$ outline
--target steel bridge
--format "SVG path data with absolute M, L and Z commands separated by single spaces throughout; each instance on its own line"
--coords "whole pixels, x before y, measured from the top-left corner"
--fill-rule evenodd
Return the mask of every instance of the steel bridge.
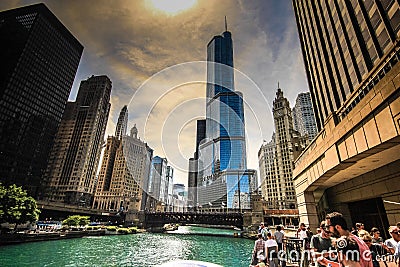
M 148 212 L 148 211 L 144 213 L 145 217 L 143 222 L 145 227 L 161 227 L 165 224 L 171 223 L 188 224 L 218 225 L 234 226 L 243 229 L 243 213 L 216 213 L 194 212 Z

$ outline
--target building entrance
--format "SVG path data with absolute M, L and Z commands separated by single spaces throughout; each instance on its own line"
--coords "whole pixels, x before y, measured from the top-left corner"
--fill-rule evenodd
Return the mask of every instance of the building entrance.
M 364 224 L 366 232 L 367 230 L 369 233 L 372 227 L 376 227 L 381 231 L 381 236 L 385 239 L 389 238 L 389 234 L 387 230 L 388 230 L 389 224 L 383 202 L 381 198 L 375 198 L 371 199 L 354 202 L 348 203 L 352 221 L 354 227 L 356 222 L 360 222 Z

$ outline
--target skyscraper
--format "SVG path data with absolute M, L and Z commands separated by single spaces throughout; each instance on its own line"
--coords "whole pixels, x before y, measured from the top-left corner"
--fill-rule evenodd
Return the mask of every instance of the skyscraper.
M 112 84 L 109 78 L 104 76 L 93 76 L 81 82 L 78 94 L 75 102 L 68 102 L 67 107 L 61 122 L 50 157 L 49 163 L 44 178 L 48 185 L 47 194 L 47 198 L 54 201 L 72 204 L 80 204 L 86 206 L 90 205 L 91 199 L 93 195 L 95 179 L 103 142 L 105 130 L 110 108 L 110 97 Z
M 165 185 L 165 196 L 164 196 L 166 208 L 167 211 L 172 211 L 173 205 L 173 185 L 174 178 L 173 180 L 174 174 L 174 170 L 171 166 L 167 166 L 167 171 Z
M 63 115 L 82 53 L 83 47 L 79 42 L 44 4 L 36 4 L 11 10 L 0 12 L 0 111 L 0 181 L 4 184 L 13 184 L 22 185 L 32 195 L 38 198 L 42 198 L 42 178 L 56 133 Z
M 399 189 L 395 186 L 400 177 L 399 97 L 400 47 L 398 42 L 400 34 L 400 10 L 398 1 L 371 0 L 359 1 L 317 1 L 293 0 L 293 4 L 310 92 L 319 133 L 295 163 L 294 179 L 301 220 L 315 228 L 326 213 L 333 209 L 342 212 L 348 221 L 353 223 L 363 221 L 367 229 L 373 226 L 384 229 L 400 219 L 394 214 L 400 214 L 400 207 L 392 202 L 398 202 Z
M 292 178 L 293 164 L 294 160 L 305 146 L 305 141 L 301 144 L 297 138 L 299 134 L 293 129 L 293 122 L 291 109 L 288 101 L 283 95 L 282 89 L 278 88 L 273 104 L 273 112 L 275 131 L 271 141 L 262 145 L 258 152 L 262 194 L 267 202 L 267 208 L 272 209 L 292 209 L 296 208 L 296 199 L 294 186 Z
M 144 194 L 143 190 L 147 179 L 149 178 L 152 153 L 152 149 L 150 149 L 146 143 L 139 139 L 137 135 L 137 131 L 136 125 L 131 129 L 130 136 L 126 135 L 121 139 L 111 136 L 107 140 L 107 145 L 105 150 L 94 197 L 93 208 L 98 209 L 112 211 L 138 211 L 143 209 L 144 203 Z M 126 105 L 121 112 L 118 121 L 125 121 L 128 115 Z M 117 129 L 122 128 L 126 128 L 126 126 L 117 124 Z
M 206 135 L 199 147 L 200 151 L 198 165 L 198 172 L 201 173 L 201 178 L 198 178 L 198 201 L 203 207 L 205 206 L 210 209 L 220 208 L 224 206 L 228 208 L 250 208 L 250 176 L 254 174 L 254 170 L 247 170 L 244 121 L 244 111 L 242 93 L 235 91 L 234 86 L 233 51 L 231 33 L 226 30 L 222 35 L 214 36 L 212 40 L 208 43 L 207 50 L 206 127 Z M 246 198 L 241 202 L 242 196 Z
M 298 131 L 302 136 L 307 135 L 310 141 L 314 139 L 317 134 L 317 128 L 313 109 L 310 95 L 309 91 L 305 93 L 301 93 L 297 96 L 295 105 L 292 112 L 293 116 L 293 123 L 294 129 Z
M 310 87 L 311 95 L 319 131 L 324 127 L 325 121 L 332 113 L 336 112 L 339 120 L 354 107 L 373 85 L 366 86 L 369 82 L 370 72 L 380 65 L 380 61 L 391 54 L 400 29 L 400 18 L 399 3 L 395 1 L 376 1 L 372 0 L 360 1 L 355 0 L 349 1 L 314 1 L 292 0 L 295 12 L 308 82 Z M 340 108 L 348 101 L 345 109 Z
M 199 168 L 199 162 L 200 146 L 201 142 L 205 139 L 206 135 L 206 119 L 196 120 L 196 150 L 194 154 L 194 157 L 189 159 L 188 183 L 188 195 L 187 202 L 189 209 L 193 209 L 196 210 L 198 205 L 199 205 L 198 200 L 198 192 L 197 188 L 198 184 L 198 179 L 202 176 L 202 172 Z
M 166 158 L 162 158 L 156 155 L 152 160 L 148 186 L 148 194 L 147 204 L 146 208 L 150 210 L 156 210 L 158 203 L 165 203 L 166 179 L 167 181 L 167 166 L 168 162 Z

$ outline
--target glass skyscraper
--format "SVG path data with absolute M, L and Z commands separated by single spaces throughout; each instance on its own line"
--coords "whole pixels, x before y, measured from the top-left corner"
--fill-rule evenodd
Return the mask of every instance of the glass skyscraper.
M 235 91 L 234 84 L 233 54 L 232 37 L 230 31 L 226 31 L 221 35 L 216 36 L 208 43 L 207 50 L 207 63 L 206 136 L 201 143 L 199 147 L 200 149 L 198 167 L 198 173 L 202 174 L 198 181 L 198 205 L 212 209 L 219 208 L 250 208 L 249 175 L 254 175 L 254 171 L 247 170 L 246 157 L 245 132 L 243 98 L 242 93 Z

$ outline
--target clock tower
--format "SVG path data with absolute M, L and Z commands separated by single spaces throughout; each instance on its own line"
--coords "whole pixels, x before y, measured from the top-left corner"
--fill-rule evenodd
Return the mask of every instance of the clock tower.
M 275 98 L 273 102 L 273 113 L 275 132 L 272 143 L 274 143 L 273 156 L 272 154 L 274 172 L 262 172 L 260 169 L 260 173 L 265 173 L 265 177 L 261 177 L 261 179 L 266 179 L 262 182 L 263 186 L 263 194 L 269 204 L 273 205 L 267 208 L 278 209 L 293 209 L 297 208 L 295 192 L 292 177 L 294 156 L 296 148 L 293 139 L 299 135 L 293 128 L 293 122 L 292 113 L 289 102 L 283 95 L 283 91 L 280 89 L 278 83 L 278 87 Z

